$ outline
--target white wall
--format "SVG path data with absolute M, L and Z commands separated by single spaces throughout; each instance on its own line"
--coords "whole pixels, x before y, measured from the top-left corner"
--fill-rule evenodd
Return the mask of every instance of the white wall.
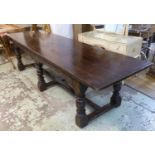
M 72 40 L 73 36 L 73 31 L 72 24 L 51 24 L 51 28 L 53 33 L 56 34 L 69 38 L 71 38 Z

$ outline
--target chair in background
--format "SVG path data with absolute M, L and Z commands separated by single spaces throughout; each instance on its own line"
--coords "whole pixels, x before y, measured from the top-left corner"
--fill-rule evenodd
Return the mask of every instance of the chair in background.
M 22 28 L 16 25 L 12 24 L 1 24 L 0 27 L 0 46 L 2 53 L 4 56 L 5 60 L 9 61 L 12 65 L 15 70 L 15 66 L 13 62 L 11 57 L 12 55 L 11 49 L 11 45 L 9 41 L 7 39 L 5 35 L 7 33 L 11 33 L 21 31 L 23 31 L 29 27 L 24 27 Z
M 31 30 L 34 31 L 40 30 L 44 30 L 46 32 L 51 33 L 52 32 L 50 24 L 32 24 Z
M 6 36 L 2 36 L 1 34 L 0 39 L 0 47 L 3 55 L 5 59 L 5 60 L 9 61 L 12 65 L 15 70 L 15 66 L 13 62 L 11 57 L 10 56 L 10 47 L 8 41 L 5 37 Z
M 12 65 L 15 70 L 15 66 L 13 62 L 11 57 L 12 55 L 12 45 L 13 43 L 8 41 L 7 38 L 6 36 L 5 38 L 5 33 L 12 33 L 25 31 L 30 30 L 35 31 L 39 29 L 41 29 L 49 33 L 50 31 L 51 33 L 51 29 L 49 24 L 43 24 L 40 26 L 39 26 L 36 24 L 29 25 L 31 24 L 24 25 L 20 24 L 19 25 L 11 24 L 4 24 L 2 25 L 1 23 L 0 28 L 0 48 L 4 57 L 7 61 L 11 62 Z
M 152 24 L 130 24 L 129 29 L 129 35 L 134 36 L 139 36 L 143 38 L 142 46 L 141 55 L 142 59 L 143 59 L 147 60 L 149 56 L 150 48 L 149 49 L 150 45 L 153 32 L 152 29 L 152 27 L 153 29 Z
M 155 38 L 154 40 L 155 32 L 155 25 L 153 24 L 131 24 L 131 28 L 129 30 L 129 35 L 133 35 L 140 36 L 143 38 L 142 48 L 141 53 L 142 59 L 148 60 L 148 59 L 154 63 L 150 69 L 147 74 L 151 76 L 151 77 L 155 77 Z M 152 57 L 152 59 L 150 58 Z M 150 56 L 151 54 L 151 57 Z

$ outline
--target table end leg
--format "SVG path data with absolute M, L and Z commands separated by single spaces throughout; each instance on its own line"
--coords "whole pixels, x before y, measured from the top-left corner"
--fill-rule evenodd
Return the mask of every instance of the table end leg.
M 19 48 L 15 48 L 15 50 L 17 61 L 17 66 L 19 71 L 23 71 L 25 68 L 25 67 L 22 61 L 20 49 Z
M 77 126 L 79 126 L 81 128 L 85 127 L 88 123 L 89 119 L 88 121 L 88 116 L 87 116 L 85 108 L 86 102 L 85 97 L 85 93 L 87 89 L 87 87 L 83 85 L 79 82 L 78 81 L 74 81 L 73 83 L 73 87 L 76 97 L 76 109 L 77 107 L 75 121 Z
M 122 98 L 121 97 L 119 92 L 120 92 L 122 84 L 122 82 L 118 82 L 113 85 L 113 90 L 114 88 L 113 94 L 110 101 L 110 104 L 114 106 L 115 107 L 117 107 L 121 105 Z
M 88 123 L 88 116 L 86 115 L 85 108 L 85 102 L 84 98 L 78 97 L 76 99 L 76 105 L 77 109 L 76 120 L 75 118 L 77 126 L 79 126 L 81 128 L 85 127 Z
M 37 74 L 38 78 L 38 82 L 37 86 L 38 84 L 38 88 L 41 92 L 42 91 L 46 90 L 46 85 L 43 74 L 43 67 L 42 69 L 43 64 L 41 63 L 36 63 Z

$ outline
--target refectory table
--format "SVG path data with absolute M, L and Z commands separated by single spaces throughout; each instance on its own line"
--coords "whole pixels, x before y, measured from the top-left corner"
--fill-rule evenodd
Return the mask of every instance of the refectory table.
M 76 97 L 76 104 L 77 110 L 75 119 L 76 123 L 79 127 L 83 127 L 87 125 L 89 121 L 95 118 L 101 114 L 121 105 L 121 98 L 120 94 L 121 86 L 121 81 L 151 66 L 151 63 L 146 61 L 142 61 L 134 58 L 95 47 L 70 39 L 60 36 L 39 31 L 37 32 L 28 31 L 24 32 L 19 32 L 7 35 L 9 39 L 14 42 L 15 50 L 18 62 L 18 70 L 24 70 L 26 66 L 23 63 L 21 57 L 21 49 L 27 52 L 33 57 L 36 62 L 35 64 L 37 69 L 38 81 L 38 87 L 40 91 L 44 91 L 49 85 L 59 84 L 63 86 L 72 92 Z M 102 106 L 97 105 L 85 97 L 85 93 L 88 87 L 90 87 L 95 90 L 101 90 L 113 84 L 113 94 L 110 100 L 109 104 Z M 44 75 L 43 64 L 47 65 L 50 68 L 54 68 L 55 71 L 52 74 L 52 82 L 46 83 L 44 79 Z M 94 111 L 88 114 L 86 112 L 85 107 L 86 103 L 93 107 Z M 57 78 L 55 73 L 60 73 L 61 77 Z

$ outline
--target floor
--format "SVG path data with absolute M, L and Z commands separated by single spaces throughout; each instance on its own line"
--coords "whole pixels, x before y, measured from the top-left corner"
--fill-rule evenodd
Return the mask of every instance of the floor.
M 4 91 L 0 91 L 0 130 L 9 130 L 13 131 L 26 130 L 38 130 L 49 131 L 53 130 L 62 131 L 75 131 L 79 130 L 86 131 L 84 130 L 99 131 L 117 131 L 130 131 L 137 130 L 135 131 L 155 130 L 155 100 L 151 98 L 153 97 L 153 92 L 151 95 L 148 90 L 151 92 L 151 86 L 155 84 L 155 80 L 149 80 L 149 77 L 145 77 L 144 73 L 139 74 L 128 79 L 123 87 L 121 92 L 123 97 L 122 105 L 118 108 L 114 109 L 91 122 L 90 122 L 88 126 L 82 129 L 78 128 L 75 124 L 75 115 L 76 111 L 75 102 L 75 98 L 64 90 L 58 86 L 52 87 L 47 90 L 43 92 L 39 91 L 36 84 L 37 80 L 36 72 L 35 68 L 30 68 L 25 70 L 21 72 L 13 69 L 10 63 L 5 63 L 0 66 L 0 89 Z M 95 92 L 90 89 L 88 90 L 87 95 L 90 99 L 97 102 L 97 104 L 102 105 L 108 102 L 111 95 L 111 86 L 109 88 L 100 92 Z M 28 63 L 33 60 L 26 55 L 24 57 L 24 63 Z M 149 86 L 146 90 L 142 82 L 139 78 L 145 81 L 144 84 Z M 87 107 L 87 113 L 89 113 L 92 109 L 89 107 Z M 17 59 L 13 58 L 14 63 L 16 64 L 16 60 Z M 141 92 L 135 90 L 137 87 Z M 135 89 L 132 89 L 133 85 Z
M 140 73 L 135 76 L 133 76 L 129 78 L 126 80 L 126 84 L 137 90 L 142 92 L 143 93 L 155 99 L 155 78 L 151 77 L 152 76 L 147 75 L 148 70 L 147 70 L 145 71 L 144 71 Z

